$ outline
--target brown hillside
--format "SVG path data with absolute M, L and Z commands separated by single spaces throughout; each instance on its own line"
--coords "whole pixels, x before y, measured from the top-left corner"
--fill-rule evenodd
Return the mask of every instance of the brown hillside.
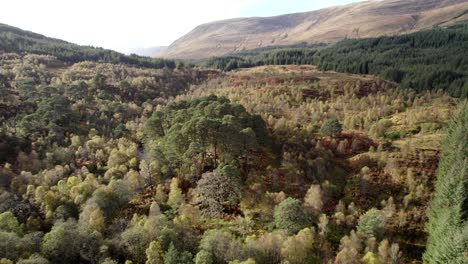
M 241 18 L 219 21 L 201 25 L 174 42 L 165 50 L 155 55 L 169 58 L 196 59 L 222 55 L 241 50 L 276 45 L 289 45 L 303 42 L 312 43 L 332 43 L 347 38 L 363 38 L 406 33 L 438 26 L 448 25 L 459 21 L 468 19 L 468 0 L 374 0 L 333 7 L 310 12 L 292 14 L 270 17 Z

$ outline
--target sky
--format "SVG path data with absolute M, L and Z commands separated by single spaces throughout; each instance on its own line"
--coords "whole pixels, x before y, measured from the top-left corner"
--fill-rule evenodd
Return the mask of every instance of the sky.
M 310 11 L 330 6 L 346 4 L 363 0 L 217 0 L 56 0 L 3 0 L 1 6 L 0 23 L 6 24 L 52 37 L 83 45 L 88 45 L 107 48 L 125 53 L 129 53 L 140 48 L 168 45 L 200 24 L 230 18 L 256 16 L 271 16 L 289 13 Z

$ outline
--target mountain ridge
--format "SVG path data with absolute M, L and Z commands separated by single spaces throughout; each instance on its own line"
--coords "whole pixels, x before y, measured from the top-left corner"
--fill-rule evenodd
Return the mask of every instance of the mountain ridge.
M 397 0 L 385 0 L 383 1 L 367 1 L 338 6 L 307 12 L 288 14 L 270 17 L 259 17 L 235 18 L 207 23 L 195 27 L 192 31 L 173 42 L 166 50 L 155 54 L 155 56 L 177 59 L 197 59 L 224 55 L 238 51 L 275 45 L 288 45 L 306 42 L 310 44 L 319 43 L 332 43 L 349 38 L 362 38 L 402 34 L 430 28 L 434 26 L 444 26 L 468 19 L 468 1 L 464 0 L 411 0 L 407 1 Z

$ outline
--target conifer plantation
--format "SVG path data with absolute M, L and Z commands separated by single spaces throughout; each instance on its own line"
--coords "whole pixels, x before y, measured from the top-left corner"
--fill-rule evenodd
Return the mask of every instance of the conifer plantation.
M 435 193 L 428 212 L 429 221 L 427 225 L 428 236 L 427 249 L 424 255 L 424 260 L 429 263 L 464 263 L 466 260 L 466 250 L 468 247 L 468 224 L 467 220 L 468 208 L 467 191 L 468 193 L 468 165 L 467 161 L 468 153 L 468 106 L 465 104 L 460 107 L 459 113 L 452 121 L 448 129 L 448 134 L 445 139 L 442 146 L 442 154 L 437 173 L 437 179 L 435 185 Z

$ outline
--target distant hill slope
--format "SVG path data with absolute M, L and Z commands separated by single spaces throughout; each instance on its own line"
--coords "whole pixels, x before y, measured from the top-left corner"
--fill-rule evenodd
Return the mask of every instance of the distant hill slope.
M 157 57 L 156 54 L 163 52 L 166 48 L 167 50 L 167 46 L 154 46 L 156 47 L 141 48 L 137 48 L 132 50 L 131 53 L 133 53 L 142 56 L 152 56 Z
M 219 21 L 201 25 L 196 28 L 170 45 L 166 50 L 156 55 L 168 58 L 197 59 L 222 55 L 243 50 L 274 45 L 290 45 L 302 42 L 313 43 L 331 43 L 348 38 L 365 38 L 386 35 L 394 35 L 412 32 L 437 26 L 449 25 L 468 18 L 468 0 L 384 0 L 382 1 L 368 1 L 328 8 L 310 12 L 283 15 L 272 17 L 266 17 L 242 18 Z
M 54 56 L 63 61 L 68 62 L 92 61 L 114 63 L 122 63 L 130 65 L 152 68 L 161 68 L 165 67 L 174 68 L 175 64 L 173 61 L 133 55 L 128 56 L 111 50 L 89 46 L 82 46 L 57 39 L 48 37 L 4 24 L 0 24 L 0 51 L 7 52 L 22 53 L 24 52 L 38 54 L 45 54 Z

